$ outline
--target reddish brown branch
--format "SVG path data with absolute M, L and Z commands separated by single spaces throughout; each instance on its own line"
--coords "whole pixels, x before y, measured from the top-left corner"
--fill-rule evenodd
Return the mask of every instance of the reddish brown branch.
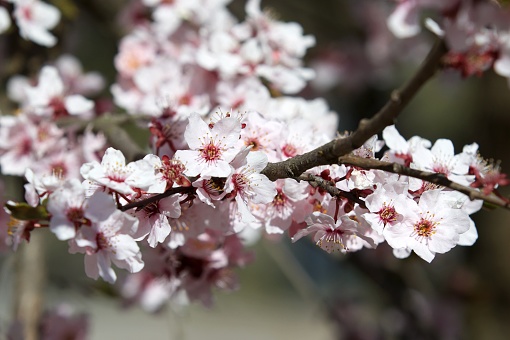
M 329 193 L 332 197 L 346 198 L 351 201 L 357 203 L 362 206 L 365 207 L 365 202 L 358 197 L 358 196 L 353 193 L 344 191 L 336 187 L 334 183 L 330 181 L 326 180 L 319 176 L 314 175 L 309 173 L 304 173 L 295 179 L 302 181 L 306 181 L 309 182 L 311 186 L 315 188 L 319 187 Z
M 127 204 L 119 208 L 122 211 L 126 211 L 135 208 L 142 208 L 154 202 L 156 202 L 166 197 L 179 193 L 187 193 L 185 192 L 191 193 L 195 191 L 195 187 L 175 187 L 177 188 L 172 188 L 163 193 L 138 201 Z
M 510 210 L 510 204 L 506 201 L 493 194 L 489 195 L 486 195 L 474 188 L 468 187 L 451 181 L 443 174 L 412 169 L 400 164 L 381 161 L 374 159 L 369 159 L 349 155 L 338 158 L 339 164 L 351 165 L 365 169 L 375 169 L 416 178 L 452 189 L 467 195 L 472 200 L 479 199 L 491 204 L 508 209 Z
M 343 156 L 360 147 L 372 136 L 380 132 L 387 126 L 393 124 L 395 119 L 423 85 L 433 76 L 439 67 L 442 56 L 447 52 L 447 48 L 442 40 L 438 40 L 435 44 L 414 76 L 401 88 L 392 92 L 390 99 L 383 108 L 372 117 L 368 119 L 361 120 L 356 131 L 344 138 L 338 138 L 305 154 L 277 163 L 269 163 L 261 173 L 267 176 L 272 181 L 281 178 L 297 178 L 304 172 L 309 169 L 316 166 L 332 164 L 336 164 L 338 157 Z

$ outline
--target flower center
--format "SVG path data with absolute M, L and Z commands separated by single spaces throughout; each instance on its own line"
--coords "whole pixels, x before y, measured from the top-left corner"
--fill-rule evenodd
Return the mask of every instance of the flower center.
M 66 213 L 66 216 L 68 220 L 76 224 L 80 224 L 84 222 L 84 218 L 83 209 L 75 207 L 68 209 Z
M 245 187 L 248 186 L 249 182 L 248 178 L 243 174 L 235 174 L 232 176 L 232 180 L 235 186 L 237 192 L 243 192 Z
M 96 235 L 97 251 L 110 248 L 110 244 L 108 240 L 103 233 L 99 233 Z
M 418 236 L 423 237 L 429 237 L 436 233 L 436 227 L 438 224 L 437 222 L 433 222 L 429 220 L 422 218 L 419 221 L 414 224 L 414 228 Z
M 297 150 L 295 146 L 290 144 L 285 144 L 281 149 L 283 153 L 286 157 L 293 157 L 297 155 Z
M 184 164 L 180 161 L 176 159 L 171 159 L 167 156 L 165 154 L 162 158 L 162 167 L 158 169 L 163 176 L 167 182 L 167 189 L 173 187 L 174 182 L 178 185 L 187 187 L 191 185 L 190 181 L 183 175 L 185 168 Z
M 330 253 L 336 250 L 347 250 L 347 249 L 342 240 L 343 231 L 339 229 L 335 229 L 327 232 L 316 242 L 316 245 Z
M 250 138 L 244 143 L 248 146 L 252 146 L 251 151 L 255 151 L 259 150 L 261 145 L 257 138 Z
M 62 162 L 55 162 L 57 163 L 53 163 L 51 167 L 52 169 L 52 173 L 55 177 L 60 178 L 64 178 L 67 174 L 67 169 L 66 165 Z
M 394 207 L 392 206 L 387 206 L 384 202 L 383 206 L 378 213 L 379 215 L 380 221 L 385 225 L 389 223 L 394 222 L 397 220 L 397 215 L 398 215 Z
M 28 138 L 22 140 L 17 148 L 18 154 L 21 155 L 27 155 L 31 153 L 32 151 L 32 141 Z
M 217 160 L 220 159 L 221 153 L 221 152 L 220 148 L 215 145 L 211 142 L 204 147 L 201 151 L 201 154 L 204 159 L 208 162 L 212 162 Z
M 217 196 L 222 194 L 224 190 L 224 187 L 226 182 L 226 178 L 212 177 L 212 178 L 206 181 L 205 182 L 203 188 L 204 186 L 205 191 L 211 195 L 212 196 Z
M 54 97 L 50 100 L 49 105 L 53 110 L 53 114 L 55 118 L 59 118 L 64 117 L 69 115 L 69 114 L 66 108 L 62 99 L 58 97 Z
M 287 201 L 287 197 L 286 196 L 283 192 L 282 189 L 277 189 L 277 193 L 273 200 L 272 204 L 277 208 L 280 209 L 282 209 L 285 205 Z

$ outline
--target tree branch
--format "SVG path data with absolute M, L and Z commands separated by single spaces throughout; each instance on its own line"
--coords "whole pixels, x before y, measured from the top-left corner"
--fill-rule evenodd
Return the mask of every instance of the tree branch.
M 490 195 L 485 195 L 477 189 L 469 187 L 453 182 L 447 178 L 444 174 L 412 169 L 400 164 L 381 161 L 380 160 L 363 158 L 351 155 L 338 158 L 339 164 L 351 165 L 365 169 L 376 169 L 420 179 L 432 183 L 453 189 L 466 195 L 472 200 L 479 199 L 491 204 L 508 209 L 510 210 L 510 204 L 504 200 L 492 194 Z
M 269 163 L 261 173 L 265 175 L 272 181 L 282 178 L 297 178 L 304 172 L 313 167 L 323 165 L 336 164 L 339 157 L 343 156 L 360 147 L 372 136 L 383 130 L 385 127 L 393 124 L 395 119 L 423 85 L 433 76 L 439 67 L 442 56 L 448 51 L 443 40 L 438 40 L 434 45 L 424 61 L 414 76 L 402 87 L 392 92 L 390 99 L 382 109 L 369 119 L 365 119 L 361 120 L 356 131 L 344 138 L 338 138 L 309 152 L 281 162 L 275 163 Z
M 344 191 L 336 187 L 334 183 L 330 181 L 326 180 L 319 176 L 314 175 L 309 173 L 304 173 L 297 177 L 296 180 L 309 182 L 310 185 L 315 188 L 317 187 L 321 188 L 327 192 L 334 197 L 346 198 L 351 201 L 357 203 L 363 207 L 365 207 L 365 202 L 359 198 L 360 197 L 353 193 Z
M 30 244 L 24 244 L 17 254 L 17 267 L 16 276 L 17 278 L 14 301 L 14 314 L 19 322 L 21 322 L 23 331 L 23 338 L 27 340 L 35 340 L 39 339 L 39 328 L 43 307 L 46 266 L 44 252 L 44 234 L 40 233 L 32 233 Z
M 133 202 L 125 205 L 119 208 L 119 210 L 124 211 L 139 207 L 142 208 L 154 202 L 156 202 L 164 198 L 178 193 L 193 192 L 196 190 L 194 187 L 175 187 L 177 188 L 172 188 L 168 190 L 163 193 L 138 201 Z

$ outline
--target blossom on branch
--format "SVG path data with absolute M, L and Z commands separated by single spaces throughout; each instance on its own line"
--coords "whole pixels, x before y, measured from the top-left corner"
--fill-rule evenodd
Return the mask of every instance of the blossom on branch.
M 364 240 L 375 248 L 375 243 L 373 239 L 366 236 L 364 232 L 355 221 L 345 214 L 335 221 L 331 215 L 315 212 L 307 218 L 306 221 L 308 227 L 296 233 L 292 239 L 295 242 L 304 236 L 312 234 L 317 246 L 330 253 L 335 251 L 348 252 L 352 249 L 358 250 L 357 241 L 358 237 Z
M 60 20 L 60 13 L 57 8 L 44 2 L 37 0 L 8 0 L 13 3 L 15 8 L 13 13 L 16 23 L 19 28 L 21 36 L 26 39 L 31 40 L 38 44 L 49 47 L 55 45 L 57 41 L 55 36 L 48 32 L 48 31 L 56 26 Z
M 126 213 L 116 209 L 112 198 L 103 200 L 101 206 L 96 206 L 100 204 L 96 199 L 94 208 L 91 209 L 88 215 L 91 225 L 80 228 L 75 238 L 70 241 L 70 253 L 85 253 L 85 271 L 88 276 L 94 279 L 100 277 L 110 283 L 114 283 L 117 277 L 115 272 L 111 267 L 112 262 L 118 267 L 127 270 L 132 273 L 140 272 L 144 265 L 141 255 L 140 248 L 132 236 L 137 232 L 139 223 L 138 219 Z M 103 193 L 99 192 L 100 197 L 105 197 Z
M 186 167 L 185 174 L 192 177 L 197 175 L 208 176 L 227 177 L 231 172 L 231 168 L 228 162 L 232 161 L 239 151 L 236 147 L 241 131 L 241 123 L 234 118 L 224 118 L 214 124 L 212 128 L 207 125 L 198 114 L 194 113 L 189 117 L 189 124 L 185 132 L 185 138 L 191 150 L 178 150 L 175 155 L 175 158 L 180 160 Z

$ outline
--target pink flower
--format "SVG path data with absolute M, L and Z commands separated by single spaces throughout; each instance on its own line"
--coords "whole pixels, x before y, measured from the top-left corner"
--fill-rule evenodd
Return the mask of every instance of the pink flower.
M 430 263 L 434 258 L 436 253 L 444 253 L 450 250 L 458 244 L 461 235 L 470 229 L 470 220 L 468 214 L 462 209 L 458 208 L 453 208 L 450 199 L 442 194 L 441 190 L 430 190 L 423 193 L 418 204 L 413 201 L 408 201 L 408 207 L 410 207 L 406 213 L 411 223 L 394 225 L 392 228 L 387 228 L 384 235 L 387 241 L 395 249 L 408 248 L 412 250 L 419 256 Z
M 54 28 L 58 23 L 60 19 L 60 13 L 57 8 L 53 6 L 38 0 L 9 0 L 15 4 L 15 9 L 13 14 L 20 31 L 20 34 L 23 38 L 31 40 L 38 44 L 45 46 L 50 47 L 56 44 L 56 38 L 47 30 Z
M 306 200 L 309 196 L 309 185 L 305 182 L 298 182 L 293 179 L 280 179 L 276 181 L 276 193 L 270 202 L 264 205 L 265 208 L 258 207 L 256 214 L 263 222 L 265 229 L 268 234 L 281 234 L 290 227 L 293 221 L 303 222 L 307 214 L 312 213 L 312 207 Z
M 133 188 L 137 188 L 146 189 L 154 185 L 156 180 L 153 167 L 147 161 L 132 162 L 126 165 L 125 158 L 121 151 L 109 147 L 106 151 L 100 165 L 97 161 L 84 164 L 80 170 L 81 175 L 92 184 L 96 183 L 106 187 L 116 192 L 123 194 L 130 194 L 134 193 Z
M 408 209 L 408 202 L 412 200 L 407 193 L 407 183 L 397 182 L 378 187 L 374 192 L 366 197 L 365 202 L 366 206 L 369 211 L 361 216 L 371 225 L 371 227 L 380 234 L 384 234 L 385 228 L 390 228 L 395 225 L 400 224 L 405 222 L 405 214 Z
M 419 147 L 430 148 L 431 144 L 430 141 L 417 136 L 413 137 L 407 141 L 401 136 L 394 125 L 392 125 L 385 128 L 382 133 L 383 138 L 386 144 L 390 149 L 387 153 L 389 161 L 396 162 L 403 164 L 409 167 L 413 160 L 412 156 L 412 152 Z
M 471 163 L 472 157 L 465 153 L 455 155 L 453 143 L 447 139 L 438 139 L 430 150 L 422 146 L 418 147 L 412 152 L 413 166 L 418 169 L 440 173 L 444 175 L 453 181 L 465 185 L 469 185 L 473 179 L 468 176 L 469 166 Z
M 82 96 L 77 94 L 72 94 L 68 95 L 63 82 L 56 68 L 52 66 L 45 66 L 40 73 L 37 86 L 25 88 L 27 104 L 27 110 L 39 116 L 51 115 L 56 118 L 58 118 L 69 115 L 78 115 L 89 114 L 94 107 L 94 103 Z
M 0 116 L 0 164 L 2 168 L 2 173 L 9 175 L 17 175 L 22 176 L 27 168 L 37 168 L 39 160 L 47 156 L 51 150 L 60 147 L 65 140 L 62 137 L 62 131 L 55 124 L 48 122 L 37 122 L 23 114 L 18 116 Z
M 176 159 L 172 159 L 165 155 L 160 159 L 157 155 L 149 154 L 142 159 L 154 168 L 155 179 L 155 183 L 148 188 L 147 193 L 161 193 L 175 186 L 189 187 L 191 184 L 190 180 L 182 173 L 186 170 L 183 163 Z
M 156 202 L 147 205 L 134 214 L 138 219 L 140 223 L 137 233 L 134 236 L 135 239 L 140 240 L 148 236 L 147 240 L 150 246 L 154 248 L 159 243 L 163 243 L 171 231 L 171 227 L 168 218 L 179 218 L 181 211 L 178 194 L 162 199 Z
M 263 204 L 272 202 L 277 192 L 274 183 L 269 180 L 266 176 L 259 173 L 266 167 L 268 161 L 266 155 L 260 151 L 250 152 L 249 148 L 246 148 L 233 160 L 232 165 L 235 169 L 234 171 L 227 179 L 225 187 L 225 191 L 231 195 L 228 196 L 234 198 L 234 211 L 239 214 L 238 218 L 244 223 L 251 223 L 256 222 L 255 218 L 249 209 L 249 204 Z M 234 227 L 235 232 L 239 229 Z
M 316 244 L 318 246 L 329 253 L 336 251 L 346 252 L 350 251 L 350 245 L 353 243 L 357 243 L 355 238 L 359 237 L 368 242 L 371 246 L 375 247 L 375 244 L 373 240 L 362 233 L 358 228 L 358 224 L 346 215 L 344 215 L 336 221 L 329 215 L 318 212 L 315 212 L 306 219 L 308 227 L 297 232 L 291 240 L 295 242 L 304 236 L 314 233 L 313 237 Z
M 152 38 L 147 30 L 142 29 L 138 29 L 121 41 L 119 48 L 119 52 L 116 56 L 114 62 L 116 68 L 122 76 L 131 77 L 135 74 L 137 70 L 144 66 L 153 62 L 156 56 L 156 48 L 152 42 Z
M 76 237 L 70 243 L 70 253 L 85 253 L 85 269 L 87 276 L 96 279 L 101 276 L 106 282 L 113 283 L 117 280 L 115 272 L 111 267 L 112 261 L 117 267 L 125 269 L 132 273 L 140 271 L 144 265 L 139 247 L 131 235 L 135 234 L 138 228 L 139 221 L 134 217 L 127 214 L 116 209 L 113 201 L 111 198 L 108 203 L 104 201 L 100 203 L 98 200 L 94 200 L 95 206 L 91 208 L 88 216 L 92 224 L 90 227 L 82 227 Z
M 190 116 L 188 125 L 185 132 L 185 138 L 191 150 L 178 150 L 174 156 L 186 165 L 186 169 L 185 174 L 192 177 L 200 175 L 204 176 L 227 177 L 232 171 L 229 162 L 232 161 L 239 151 L 236 146 L 240 136 L 241 124 L 236 118 L 224 118 L 215 123 L 211 130 L 196 112 Z
M 109 217 L 111 212 L 109 209 L 114 206 L 112 196 L 100 191 L 97 192 L 88 199 L 86 198 L 85 191 L 81 182 L 76 179 L 71 179 L 66 181 L 51 193 L 48 198 L 47 208 L 51 215 L 49 228 L 56 235 L 59 240 L 68 240 L 75 237 L 78 230 L 83 226 L 90 227 L 92 220 L 99 221 L 105 220 Z
M 70 93 L 84 95 L 94 95 L 101 91 L 105 85 L 105 80 L 101 74 L 97 72 L 92 72 L 84 73 L 82 66 L 77 58 L 68 54 L 63 54 L 55 62 L 55 66 L 59 72 L 63 82 L 68 90 L 66 90 Z

